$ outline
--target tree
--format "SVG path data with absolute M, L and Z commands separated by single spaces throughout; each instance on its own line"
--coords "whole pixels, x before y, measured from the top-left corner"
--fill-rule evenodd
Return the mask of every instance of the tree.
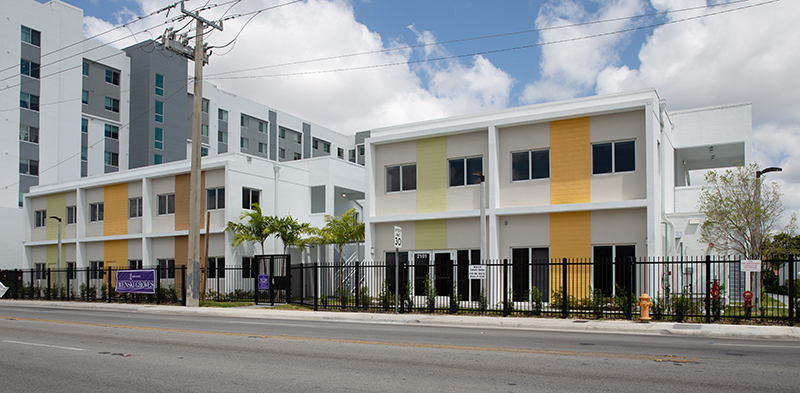
M 265 252 L 265 242 L 274 232 L 273 217 L 263 216 L 262 211 L 259 205 L 254 203 L 251 211 L 243 211 L 240 216 L 240 222 L 236 223 L 229 221 L 225 229 L 233 232 L 232 246 L 236 247 L 247 241 L 254 241 L 260 243 L 263 255 Z
M 343 249 L 345 244 L 363 241 L 365 234 L 365 224 L 356 220 L 355 208 L 349 210 L 340 217 L 326 215 L 325 218 L 326 225 L 322 228 L 318 228 L 313 231 L 314 236 L 307 241 L 310 243 L 324 245 L 336 245 L 339 253 L 338 267 L 340 280 L 339 295 L 342 302 L 342 306 L 344 306 L 343 278 L 342 274 L 343 258 Z
M 779 232 L 793 233 L 796 218 L 793 213 L 788 224 L 781 228 L 781 221 L 786 210 L 780 200 L 781 194 L 777 183 L 762 184 L 763 179 L 757 176 L 758 166 L 754 163 L 747 166 L 738 166 L 721 174 L 713 171 L 706 173 L 706 184 L 701 190 L 698 210 L 705 215 L 706 219 L 701 227 L 701 239 L 705 242 L 714 243 L 714 248 L 723 253 L 731 253 L 741 255 L 746 258 L 760 259 L 772 233 Z
M 303 234 L 312 234 L 313 229 L 309 223 L 300 223 L 290 215 L 281 218 L 277 217 L 270 217 L 271 223 L 271 232 L 280 239 L 283 245 L 283 253 L 285 254 L 288 247 L 293 246 L 297 246 L 302 252 L 309 240 L 301 238 Z
M 772 240 L 765 245 L 764 258 L 767 259 L 784 261 L 788 259 L 790 255 L 796 256 L 800 256 L 800 235 L 794 236 L 787 233 L 781 233 L 772 237 Z

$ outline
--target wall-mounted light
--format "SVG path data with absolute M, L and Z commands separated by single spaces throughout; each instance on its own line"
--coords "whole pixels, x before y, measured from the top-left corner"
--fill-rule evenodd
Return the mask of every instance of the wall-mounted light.
M 346 196 L 346 193 L 342 193 L 341 196 L 344 198 L 346 198 L 347 194 Z

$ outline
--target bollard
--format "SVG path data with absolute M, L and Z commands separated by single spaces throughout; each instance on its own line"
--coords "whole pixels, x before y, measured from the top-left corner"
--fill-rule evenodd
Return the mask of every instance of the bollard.
M 650 301 L 650 297 L 646 292 L 640 295 L 639 299 L 640 301 L 636 304 L 641 307 L 641 312 L 640 321 L 645 322 L 650 322 L 651 318 L 649 314 L 649 308 L 654 304 Z

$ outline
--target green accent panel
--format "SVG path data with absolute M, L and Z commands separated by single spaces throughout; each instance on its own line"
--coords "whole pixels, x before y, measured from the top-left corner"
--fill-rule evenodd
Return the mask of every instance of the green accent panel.
M 46 266 L 49 268 L 56 269 L 58 260 L 58 245 L 46 245 Z M 64 257 L 63 248 L 64 248 L 62 244 L 62 258 Z
M 66 224 L 66 193 L 61 193 L 57 194 L 48 195 L 46 201 L 47 216 L 57 216 L 62 218 L 62 237 L 63 235 L 63 231 Z M 48 218 L 46 228 L 46 240 L 56 240 L 58 236 L 58 220 Z
M 437 249 L 447 249 L 447 221 L 443 219 L 441 220 L 415 221 L 415 235 L 416 249 L 420 250 Z
M 422 213 L 443 212 L 447 210 L 447 141 L 446 137 L 436 137 L 434 138 L 422 139 L 417 141 L 417 213 Z

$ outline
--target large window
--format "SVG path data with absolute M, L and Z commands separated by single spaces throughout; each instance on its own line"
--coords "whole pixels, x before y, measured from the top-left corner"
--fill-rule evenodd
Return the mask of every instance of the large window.
M 207 203 L 207 210 L 223 209 L 225 206 L 225 189 L 226 188 L 222 187 L 217 188 L 207 189 L 207 195 L 206 199 Z
M 66 224 L 76 224 L 77 222 L 77 206 L 67 206 L 66 209 Z
M 117 126 L 112 125 L 108 124 L 105 124 L 105 137 L 108 138 L 115 139 L 119 139 L 119 127 Z
M 259 190 L 247 188 L 243 187 L 242 192 L 242 209 L 251 209 L 253 204 L 260 204 L 260 195 L 261 191 Z
M 40 75 L 40 64 L 29 60 L 21 59 L 21 74 L 35 78 L 39 79 Z
M 104 274 L 104 262 L 102 261 L 92 261 L 90 262 L 90 266 L 91 274 L 90 272 L 91 279 L 103 279 Z
M 155 94 L 159 96 L 163 96 L 164 94 L 164 76 L 160 74 L 156 73 L 155 76 Z
M 482 172 L 482 157 L 472 157 L 470 158 L 461 158 L 448 160 L 449 177 L 449 187 L 477 184 L 480 184 L 480 177 L 474 174 L 476 172 Z
M 164 149 L 163 148 L 163 128 L 157 127 L 155 127 L 154 138 L 154 148 L 160 150 Z
M 36 46 L 40 46 L 41 33 L 38 31 L 25 26 L 21 26 L 21 40 L 28 43 Z
M 24 158 L 20 158 L 20 164 L 19 173 L 34 176 L 38 176 L 38 170 L 39 164 L 38 160 L 33 160 Z
M 174 214 L 175 208 L 175 194 L 173 193 L 171 194 L 166 194 L 158 195 L 157 200 L 158 198 L 158 215 Z
M 625 172 L 635 171 L 635 140 L 628 141 L 597 143 L 592 145 L 592 150 L 593 174 L 599 174 Z
M 119 113 L 119 100 L 114 98 L 109 97 L 105 97 L 105 109 L 112 112 Z
M 209 257 L 208 260 L 208 271 L 207 269 L 208 275 L 206 276 L 210 279 L 219 278 L 225 278 L 225 257 Z
M 412 164 L 409 164 L 386 167 L 386 192 L 392 192 L 416 190 L 416 163 Z
M 105 151 L 104 157 L 104 161 L 105 165 L 112 166 L 118 166 L 118 164 L 119 154 L 115 152 Z
M 257 265 L 255 258 L 249 257 L 242 257 L 242 278 L 254 278 L 258 274 L 258 270 Z
M 163 123 L 164 121 L 164 106 L 162 101 L 155 100 L 154 113 L 154 120 L 159 123 Z
M 34 265 L 35 275 L 35 279 L 40 280 L 46 279 L 47 275 L 46 274 L 46 264 L 44 263 L 35 263 Z
M 34 143 L 38 143 L 39 132 L 39 128 L 32 127 L 25 125 L 20 125 L 20 129 L 19 140 Z
M 549 150 L 539 150 L 519 152 L 512 153 L 512 181 L 516 181 L 538 179 L 549 178 L 550 173 Z
M 89 204 L 90 216 L 90 222 L 99 222 L 103 221 L 104 217 L 104 202 L 94 203 Z
M 39 109 L 39 96 L 34 95 L 22 92 L 20 92 L 20 107 L 36 111 L 40 110 Z
M 46 210 L 38 210 L 34 212 L 34 227 L 45 227 L 46 225 L 47 214 Z
M 120 83 L 120 73 L 116 71 L 108 69 L 106 69 L 105 72 L 105 81 L 114 85 L 119 85 Z
M 134 198 L 129 198 L 129 218 L 137 218 L 143 216 L 143 197 L 136 197 Z

